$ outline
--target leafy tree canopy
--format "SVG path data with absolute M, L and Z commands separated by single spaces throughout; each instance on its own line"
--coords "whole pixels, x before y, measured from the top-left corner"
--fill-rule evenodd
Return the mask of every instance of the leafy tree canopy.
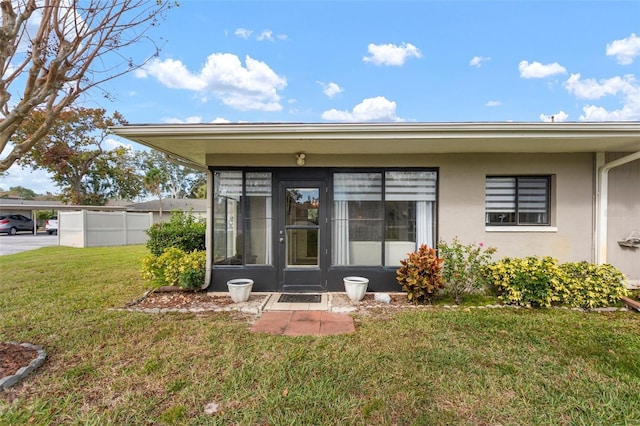
M 69 108 L 61 112 L 52 123 L 49 132 L 21 159 L 21 164 L 50 172 L 54 181 L 60 189 L 63 201 L 75 204 L 96 205 L 103 205 L 111 198 L 132 199 L 144 192 L 144 186 L 131 150 L 121 145 L 110 149 L 106 146 L 109 135 L 108 130 L 110 126 L 127 124 L 118 112 L 109 117 L 104 109 Z M 15 133 L 13 137 L 19 140 L 28 138 L 41 127 L 42 123 L 48 119 L 47 112 L 43 110 L 34 110 Z

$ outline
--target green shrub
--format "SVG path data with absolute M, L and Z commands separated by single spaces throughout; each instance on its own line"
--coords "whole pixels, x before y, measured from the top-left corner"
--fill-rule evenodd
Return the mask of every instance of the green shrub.
M 191 252 L 195 250 L 205 250 L 205 245 L 206 225 L 202 223 L 190 212 L 184 212 L 180 210 L 176 210 L 171 213 L 170 221 L 166 223 L 155 224 L 145 232 L 150 236 L 146 246 L 154 256 L 159 257 L 167 249 L 171 247 L 180 249 L 186 252 Z
M 510 304 L 538 307 L 548 307 L 560 300 L 556 290 L 561 280 L 562 272 L 556 259 L 548 256 L 543 257 L 531 256 L 524 258 L 505 258 L 487 267 L 489 275 L 498 291 L 500 300 Z
M 415 303 L 429 303 L 433 295 L 444 287 L 444 281 L 442 275 L 442 259 L 438 258 L 435 250 L 423 244 L 416 252 L 409 253 L 408 258 L 400 261 L 401 266 L 397 271 L 396 281 L 402 286 L 402 290 L 406 292 L 409 300 Z
M 187 254 L 184 257 L 180 266 L 180 274 L 179 283 L 180 287 L 186 290 L 197 290 L 201 289 L 205 281 L 206 252 L 197 250 Z
M 626 277 L 616 268 L 609 264 L 596 265 L 585 261 L 580 262 L 572 262 L 561 265 L 567 281 L 560 289 L 560 294 L 564 304 L 575 307 L 579 307 L 589 309 L 600 307 L 610 306 L 620 301 L 620 298 L 629 294 L 629 292 L 626 288 Z
M 484 288 L 489 281 L 486 275 L 485 268 L 490 263 L 492 254 L 497 250 L 492 247 L 484 248 L 483 243 L 463 245 L 456 237 L 450 244 L 442 241 L 438 245 L 438 250 L 440 257 L 444 260 L 442 272 L 445 283 L 444 293 L 453 299 L 456 304 L 460 304 L 464 296 L 476 292 L 480 289 Z
M 557 305 L 591 308 L 609 306 L 618 302 L 621 296 L 628 294 L 625 285 L 624 275 L 614 267 L 610 265 L 596 265 L 586 262 L 568 262 L 560 265 L 556 259 L 549 257 L 541 257 L 532 256 L 520 259 L 514 258 L 505 258 L 488 266 L 487 271 L 498 291 L 500 300 L 507 303 L 521 306 L 546 307 Z
M 161 285 L 179 286 L 186 290 L 196 290 L 201 288 L 204 283 L 205 276 L 206 256 L 206 252 L 197 250 L 190 253 L 178 248 L 170 247 L 159 256 L 150 255 L 144 258 L 142 262 L 142 274 L 143 278 L 151 280 Z

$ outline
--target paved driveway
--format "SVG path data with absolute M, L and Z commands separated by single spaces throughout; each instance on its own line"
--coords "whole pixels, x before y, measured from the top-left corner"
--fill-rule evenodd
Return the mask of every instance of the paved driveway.
M 45 233 L 39 233 L 36 235 L 25 233 L 22 233 L 12 236 L 4 234 L 0 234 L 0 255 L 12 254 L 48 246 L 56 246 L 58 242 L 58 239 L 56 235 L 49 235 Z

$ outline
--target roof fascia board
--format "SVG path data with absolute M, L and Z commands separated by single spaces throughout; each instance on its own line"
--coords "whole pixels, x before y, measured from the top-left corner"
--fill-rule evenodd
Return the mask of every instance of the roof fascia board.
M 599 122 L 597 123 L 416 123 L 318 124 L 191 124 L 169 125 L 132 125 L 112 128 L 113 132 L 121 136 L 134 138 L 173 137 L 184 139 L 205 137 L 232 139 L 255 139 L 258 134 L 261 139 L 289 139 L 293 140 L 310 139 L 316 140 L 331 139 L 396 139 L 501 138 L 593 138 L 610 136 L 640 138 L 640 122 Z

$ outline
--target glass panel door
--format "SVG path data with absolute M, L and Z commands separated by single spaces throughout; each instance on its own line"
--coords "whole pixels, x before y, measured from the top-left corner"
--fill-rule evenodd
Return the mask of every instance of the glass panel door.
M 278 233 L 281 275 L 280 286 L 282 291 L 323 291 L 326 286 L 323 279 L 325 273 L 322 269 L 325 263 L 324 258 L 324 233 L 323 226 L 326 226 L 324 218 L 324 205 L 325 187 L 324 182 L 281 180 L 279 185 L 281 206 Z
M 319 199 L 319 188 L 286 188 L 286 204 L 285 208 L 286 222 L 285 226 L 286 232 L 286 251 L 287 267 L 319 267 L 318 255 L 319 231 L 318 221 Z

